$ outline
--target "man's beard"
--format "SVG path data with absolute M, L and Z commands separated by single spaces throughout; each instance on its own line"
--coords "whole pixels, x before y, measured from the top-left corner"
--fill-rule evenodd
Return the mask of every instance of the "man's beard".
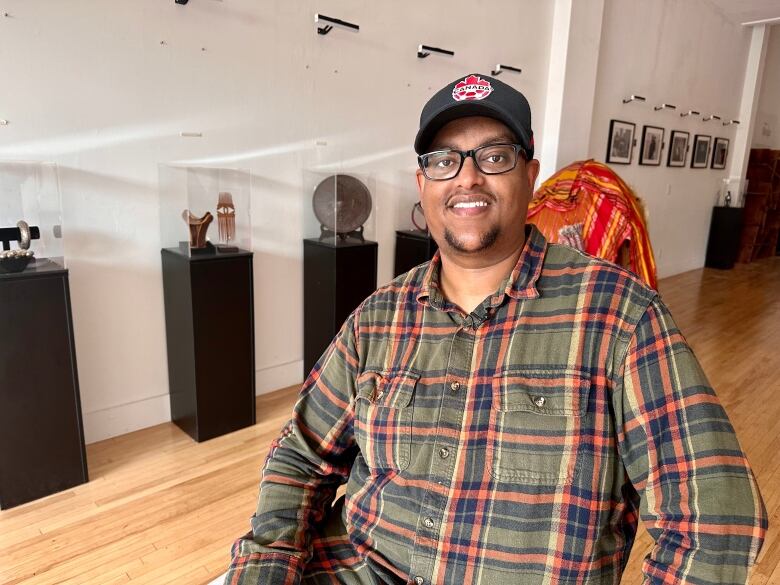
M 483 233 L 480 237 L 479 246 L 475 249 L 468 249 L 465 243 L 459 240 L 457 236 L 448 228 L 445 228 L 444 237 L 450 247 L 456 251 L 463 253 L 476 253 L 487 249 L 494 245 L 497 240 L 500 233 L 500 229 L 499 226 L 494 226 L 488 231 Z

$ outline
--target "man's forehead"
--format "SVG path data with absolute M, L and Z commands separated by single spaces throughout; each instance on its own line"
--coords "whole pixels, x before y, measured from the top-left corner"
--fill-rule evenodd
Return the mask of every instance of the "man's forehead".
M 490 142 L 500 140 L 510 142 L 516 142 L 514 134 L 505 124 L 498 120 L 489 117 L 479 116 L 470 116 L 456 119 L 444 125 L 436 134 L 431 142 L 431 149 L 448 147 L 469 141 Z

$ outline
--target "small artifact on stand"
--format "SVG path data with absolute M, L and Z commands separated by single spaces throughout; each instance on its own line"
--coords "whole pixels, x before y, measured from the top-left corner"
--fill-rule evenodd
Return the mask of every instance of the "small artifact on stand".
M 0 240 L 2 240 L 3 249 L 0 253 L 0 273 L 13 273 L 22 272 L 34 258 L 34 251 L 29 249 L 31 240 L 40 238 L 39 228 L 29 226 L 26 221 L 20 220 L 17 224 L 16 228 L 0 228 Z M 10 242 L 19 241 L 19 249 L 10 249 Z
M 220 192 L 218 196 L 217 213 L 219 236 L 220 243 L 217 248 L 219 252 L 232 253 L 238 252 L 238 248 L 230 244 L 235 240 L 235 233 L 236 229 L 235 222 L 235 208 L 231 193 L 227 192 Z
M 371 212 L 372 202 L 370 193 L 366 185 L 356 178 L 349 175 L 338 174 L 329 177 L 320 182 L 314 192 L 312 202 L 314 213 L 321 225 L 320 241 L 330 238 L 336 243 L 336 237 L 341 241 L 345 241 L 348 237 L 353 237 L 363 242 L 363 224 L 368 218 Z
M 415 226 L 416 230 L 427 234 L 429 233 L 426 220 L 425 221 L 424 211 L 420 202 L 416 202 L 412 208 L 411 217 L 411 223 Z M 424 225 L 421 226 L 416 220 L 416 216 L 418 212 L 422 215 L 422 221 Z
M 725 208 L 726 207 L 730 207 L 731 205 L 732 200 L 731 191 L 727 191 L 727 193 L 724 199 Z
M 189 245 L 191 250 L 195 252 L 212 251 L 213 245 L 205 238 L 210 224 L 213 220 L 213 215 L 208 211 L 201 217 L 194 216 L 189 210 L 182 211 L 182 219 L 188 224 L 190 233 L 190 241 Z

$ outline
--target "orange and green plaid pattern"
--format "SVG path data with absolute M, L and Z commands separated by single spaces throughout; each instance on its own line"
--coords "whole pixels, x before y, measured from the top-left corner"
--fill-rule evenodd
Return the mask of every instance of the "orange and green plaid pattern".
M 657 294 L 625 270 L 572 249 L 548 243 L 536 228 L 529 227 L 525 248 L 513 272 L 500 289 L 468 315 L 444 299 L 438 286 L 439 258 L 414 269 L 373 293 L 350 317 L 303 385 L 292 418 L 273 445 L 263 470 L 260 497 L 250 533 L 236 542 L 226 584 L 368 583 L 467 584 L 618 584 L 632 545 L 640 515 L 657 544 L 642 565 L 646 584 L 703 584 L 745 583 L 747 567 L 755 561 L 768 523 L 754 477 L 725 414 L 691 350 Z M 345 482 L 347 494 L 331 508 L 336 489 Z

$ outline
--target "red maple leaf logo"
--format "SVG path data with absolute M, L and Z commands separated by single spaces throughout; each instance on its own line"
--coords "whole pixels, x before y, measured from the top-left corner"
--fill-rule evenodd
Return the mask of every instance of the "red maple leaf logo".
M 452 96 L 455 101 L 473 100 L 480 100 L 486 98 L 493 90 L 490 82 L 475 75 L 469 75 L 463 80 L 457 83 L 453 89 Z

